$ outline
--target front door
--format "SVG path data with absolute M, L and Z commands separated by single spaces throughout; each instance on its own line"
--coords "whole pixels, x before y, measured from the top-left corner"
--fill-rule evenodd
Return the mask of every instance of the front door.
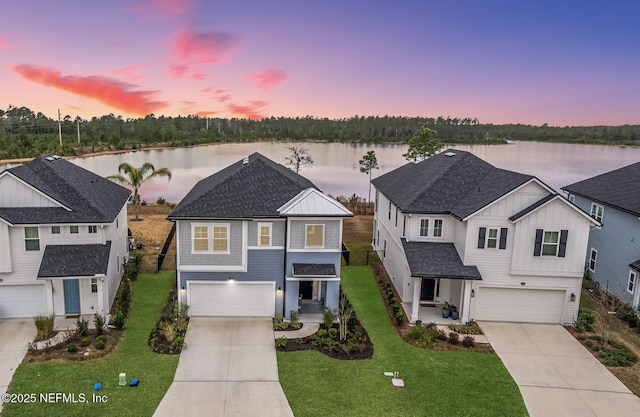
M 300 281 L 299 284 L 299 293 L 302 297 L 301 298 L 306 300 L 310 300 L 313 299 L 313 292 L 314 288 L 313 281 Z
M 80 313 L 80 302 L 79 279 L 70 279 L 68 280 L 63 280 L 65 311 L 65 315 L 74 315 Z
M 421 288 L 421 292 L 420 301 L 435 301 L 435 297 L 436 279 L 422 279 Z

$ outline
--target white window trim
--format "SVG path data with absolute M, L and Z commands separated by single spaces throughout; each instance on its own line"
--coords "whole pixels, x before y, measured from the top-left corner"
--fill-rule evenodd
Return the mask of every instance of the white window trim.
M 97 278 L 91 278 L 90 283 L 90 293 L 93 294 L 97 294 L 98 292 L 98 285 Z M 95 287 L 95 292 L 94 290 Z
M 312 248 L 321 249 L 325 247 L 325 225 L 323 224 L 316 224 L 308 223 L 310 224 L 305 224 L 305 249 L 310 248 Z M 308 245 L 308 227 L 311 226 L 321 226 L 322 228 L 322 244 L 320 245 Z
M 272 230 L 272 223 L 262 222 L 258 224 L 257 239 L 257 246 L 262 247 L 271 247 L 272 245 L 272 235 L 273 237 Z M 268 227 L 268 236 L 269 240 L 267 245 L 261 245 L 261 229 L 264 227 Z
M 36 252 L 41 251 L 42 248 L 40 244 L 40 237 L 39 228 L 37 227 L 31 226 L 26 226 L 24 229 L 25 252 Z M 27 249 L 27 242 L 29 242 L 30 241 L 37 241 L 38 243 L 38 249 Z M 36 231 L 36 237 L 27 237 L 26 232 L 27 234 L 27 229 L 35 229 Z
M 61 233 L 61 227 L 59 226 L 51 226 L 51 234 L 54 235 L 60 235 Z M 54 228 L 57 228 L 57 232 L 54 232 Z
M 191 223 L 191 254 L 230 254 L 230 223 Z M 214 232 L 214 227 L 222 227 L 226 228 L 227 251 L 217 251 L 213 250 Z M 196 251 L 194 243 L 195 227 L 207 227 L 207 251 Z
M 437 219 L 434 219 L 432 229 L 432 237 L 437 238 L 442 238 L 444 233 L 444 219 L 439 218 L 435 218 Z M 436 222 L 439 221 L 441 222 L 440 233 L 439 237 L 435 235 L 436 227 Z
M 79 234 L 80 230 L 78 225 L 72 225 L 70 226 L 69 227 L 69 233 L 72 234 Z M 76 231 L 74 232 L 73 233 L 73 229 L 74 227 Z
M 626 292 L 630 294 L 633 294 L 637 284 L 638 284 L 638 272 L 637 272 L 633 270 L 629 270 L 628 280 L 627 283 L 626 288 Z M 631 283 L 631 290 L 629 290 L 629 286 Z M 632 277 L 633 275 L 633 280 L 631 279 Z
M 431 219 L 429 218 L 421 218 L 419 219 L 418 228 L 418 236 L 421 238 L 425 238 L 429 237 L 429 230 L 431 226 Z M 423 228 L 422 224 L 423 220 L 427 222 L 426 233 L 424 236 L 422 233 Z
M 485 248 L 483 249 L 498 249 L 499 247 L 500 233 L 500 228 L 494 227 L 487 227 L 486 231 L 485 244 Z M 490 239 L 490 231 L 492 230 L 496 230 L 496 235 L 495 239 L 496 244 L 495 247 L 489 247 L 489 240 L 495 240 L 493 238 Z M 544 232 L 543 234 L 543 239 L 544 237 Z
M 98 230 L 97 225 L 89 225 L 87 228 L 89 234 L 97 234 Z
M 592 202 L 590 215 L 595 219 L 601 222 L 603 218 L 604 212 L 604 206 L 596 203 Z M 598 217 L 598 212 L 600 209 L 600 214 Z
M 540 252 L 540 256 L 557 257 L 558 257 L 558 254 L 560 245 L 560 241 L 561 231 L 559 230 L 543 230 L 542 240 L 541 245 Z M 555 254 L 551 255 L 552 254 L 544 254 L 544 248 L 545 244 L 544 237 L 547 233 L 555 233 L 553 232 L 557 233 L 558 239 L 557 237 L 557 242 L 555 243 L 556 251 L 555 249 Z M 547 243 L 547 245 L 552 245 L 549 243 Z
M 595 272 L 597 263 L 597 250 L 593 248 L 592 247 L 589 255 L 588 268 L 588 270 L 591 272 Z M 593 261 L 593 267 L 592 269 L 591 264 Z M 594 252 L 595 254 L 595 259 L 593 256 Z

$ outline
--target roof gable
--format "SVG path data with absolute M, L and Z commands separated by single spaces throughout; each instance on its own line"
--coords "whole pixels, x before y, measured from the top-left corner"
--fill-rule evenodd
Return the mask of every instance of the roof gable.
M 305 189 L 310 188 L 316 188 L 313 183 L 289 169 L 272 161 L 258 153 L 255 153 L 198 182 L 169 215 L 168 219 L 230 218 L 276 217 L 280 215 L 278 209 Z
M 32 207 L 34 203 L 46 207 L 61 207 L 70 210 L 60 202 L 16 176 L 11 171 L 5 171 L 0 174 L 0 207 Z
M 535 177 L 497 168 L 468 152 L 449 149 L 416 164 L 410 163 L 373 180 L 373 185 L 398 206 L 404 212 L 427 213 L 449 213 L 461 220 Z
M 595 176 L 573 184 L 561 188 L 563 190 L 572 194 L 579 195 L 596 202 L 601 203 L 632 214 L 636 216 L 640 216 L 640 189 L 638 185 L 640 182 L 640 162 Z
M 309 188 L 300 192 L 300 193 L 277 210 L 282 216 L 352 216 L 353 214 L 341 204 L 317 190 L 313 188 Z
M 549 194 L 549 195 L 537 201 L 509 218 L 509 220 L 515 223 L 538 210 L 555 202 L 558 202 L 564 204 L 571 209 L 575 211 L 596 226 L 602 226 L 601 222 L 598 221 L 590 216 L 574 204 L 569 201 L 565 198 L 558 194 Z

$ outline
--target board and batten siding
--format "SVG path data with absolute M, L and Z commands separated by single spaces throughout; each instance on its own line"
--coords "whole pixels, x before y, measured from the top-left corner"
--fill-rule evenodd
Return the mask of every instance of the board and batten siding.
M 177 225 L 178 231 L 177 235 L 179 239 L 178 245 L 180 265 L 213 265 L 236 266 L 241 266 L 243 262 L 243 257 L 245 249 L 243 242 L 247 228 L 244 221 L 192 221 L 178 220 Z M 201 253 L 192 253 L 192 224 L 202 225 L 225 224 L 229 224 L 229 254 Z
M 258 246 L 259 224 L 264 223 L 271 224 L 271 246 L 276 246 L 280 247 L 284 246 L 285 238 L 285 221 L 281 219 L 256 219 L 256 220 L 248 222 L 248 237 L 247 241 L 249 247 L 253 247 Z
M 306 219 L 302 220 L 292 219 L 289 220 L 289 249 L 305 249 L 306 227 L 307 225 L 324 224 L 324 245 L 322 249 L 327 250 L 341 250 L 341 220 L 321 218 L 315 219 Z
M 0 277 L 4 274 L 12 272 L 11 250 L 11 246 L 9 236 L 9 227 L 5 222 L 0 221 Z
M 507 218 L 521 211 L 551 193 L 537 182 L 533 181 L 529 183 L 490 204 L 474 216 L 494 217 L 501 218 Z
M 60 207 L 61 205 L 55 202 L 41 193 L 21 182 L 11 175 L 5 174 L 0 179 L 0 207 Z
M 585 265 L 587 265 L 592 247 L 597 250 L 596 271 L 591 273 L 591 278 L 598 282 L 602 288 L 606 288 L 631 306 L 633 302 L 633 295 L 627 291 L 630 264 L 640 259 L 640 219 L 636 216 L 605 205 L 603 215 L 601 229 L 595 228 L 590 230 L 587 248 Z M 590 213 L 592 201 L 576 195 L 575 204 L 586 212 Z M 640 291 L 640 280 L 633 291 Z
M 259 250 L 248 250 L 247 272 L 241 272 L 230 271 L 222 272 L 195 272 L 179 271 L 179 282 L 180 288 L 186 287 L 186 281 L 229 281 L 230 277 L 238 281 L 248 282 L 249 281 L 274 281 L 276 290 L 278 287 L 284 288 L 284 249 L 263 249 Z M 282 314 L 283 308 L 283 297 L 277 297 L 275 294 L 276 298 L 276 310 L 277 314 Z M 181 291 L 181 302 L 186 303 L 186 292 Z
M 411 241 L 444 243 L 446 242 L 450 243 L 454 241 L 455 237 L 455 233 L 456 223 L 460 222 L 449 215 L 438 215 L 416 214 L 412 214 L 408 221 L 407 240 Z M 441 237 L 434 237 L 434 226 L 437 219 L 443 220 L 442 235 Z M 420 235 L 421 223 L 421 219 L 428 219 L 428 235 L 425 237 Z

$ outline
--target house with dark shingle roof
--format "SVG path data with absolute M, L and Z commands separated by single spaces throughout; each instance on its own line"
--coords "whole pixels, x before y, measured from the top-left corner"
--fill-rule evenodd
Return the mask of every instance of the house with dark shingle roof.
M 176 222 L 177 261 L 177 285 L 180 290 L 180 301 L 188 305 L 190 314 L 196 316 L 255 316 L 270 317 L 281 315 L 289 318 L 292 310 L 308 321 L 313 313 L 321 321 L 324 308 L 336 309 L 338 305 L 340 285 L 340 268 L 342 249 L 342 219 L 353 214 L 335 200 L 325 195 L 309 180 L 257 153 L 255 153 L 198 182 L 169 215 L 167 219 Z
M 53 315 L 57 317 L 101 314 L 108 315 L 123 273 L 123 266 L 129 252 L 126 205 L 130 194 L 129 190 L 57 156 L 45 155 L 24 164 L 10 168 L 0 173 L 0 318 L 15 317 L 33 317 L 37 315 Z
M 446 303 L 455 306 L 459 321 L 486 320 L 572 324 L 577 316 L 587 240 L 590 227 L 600 223 L 533 176 L 497 168 L 468 152 L 449 149 L 419 163 L 410 163 L 372 180 L 376 193 L 373 243 L 401 299 L 405 311 L 411 322 L 452 321 L 443 318 L 439 308 Z
M 561 188 L 568 193 L 568 199 L 602 223 L 602 227 L 590 231 L 585 265 L 590 276 L 603 288 L 614 294 L 636 310 L 640 309 L 640 163 L 638 162 Z

